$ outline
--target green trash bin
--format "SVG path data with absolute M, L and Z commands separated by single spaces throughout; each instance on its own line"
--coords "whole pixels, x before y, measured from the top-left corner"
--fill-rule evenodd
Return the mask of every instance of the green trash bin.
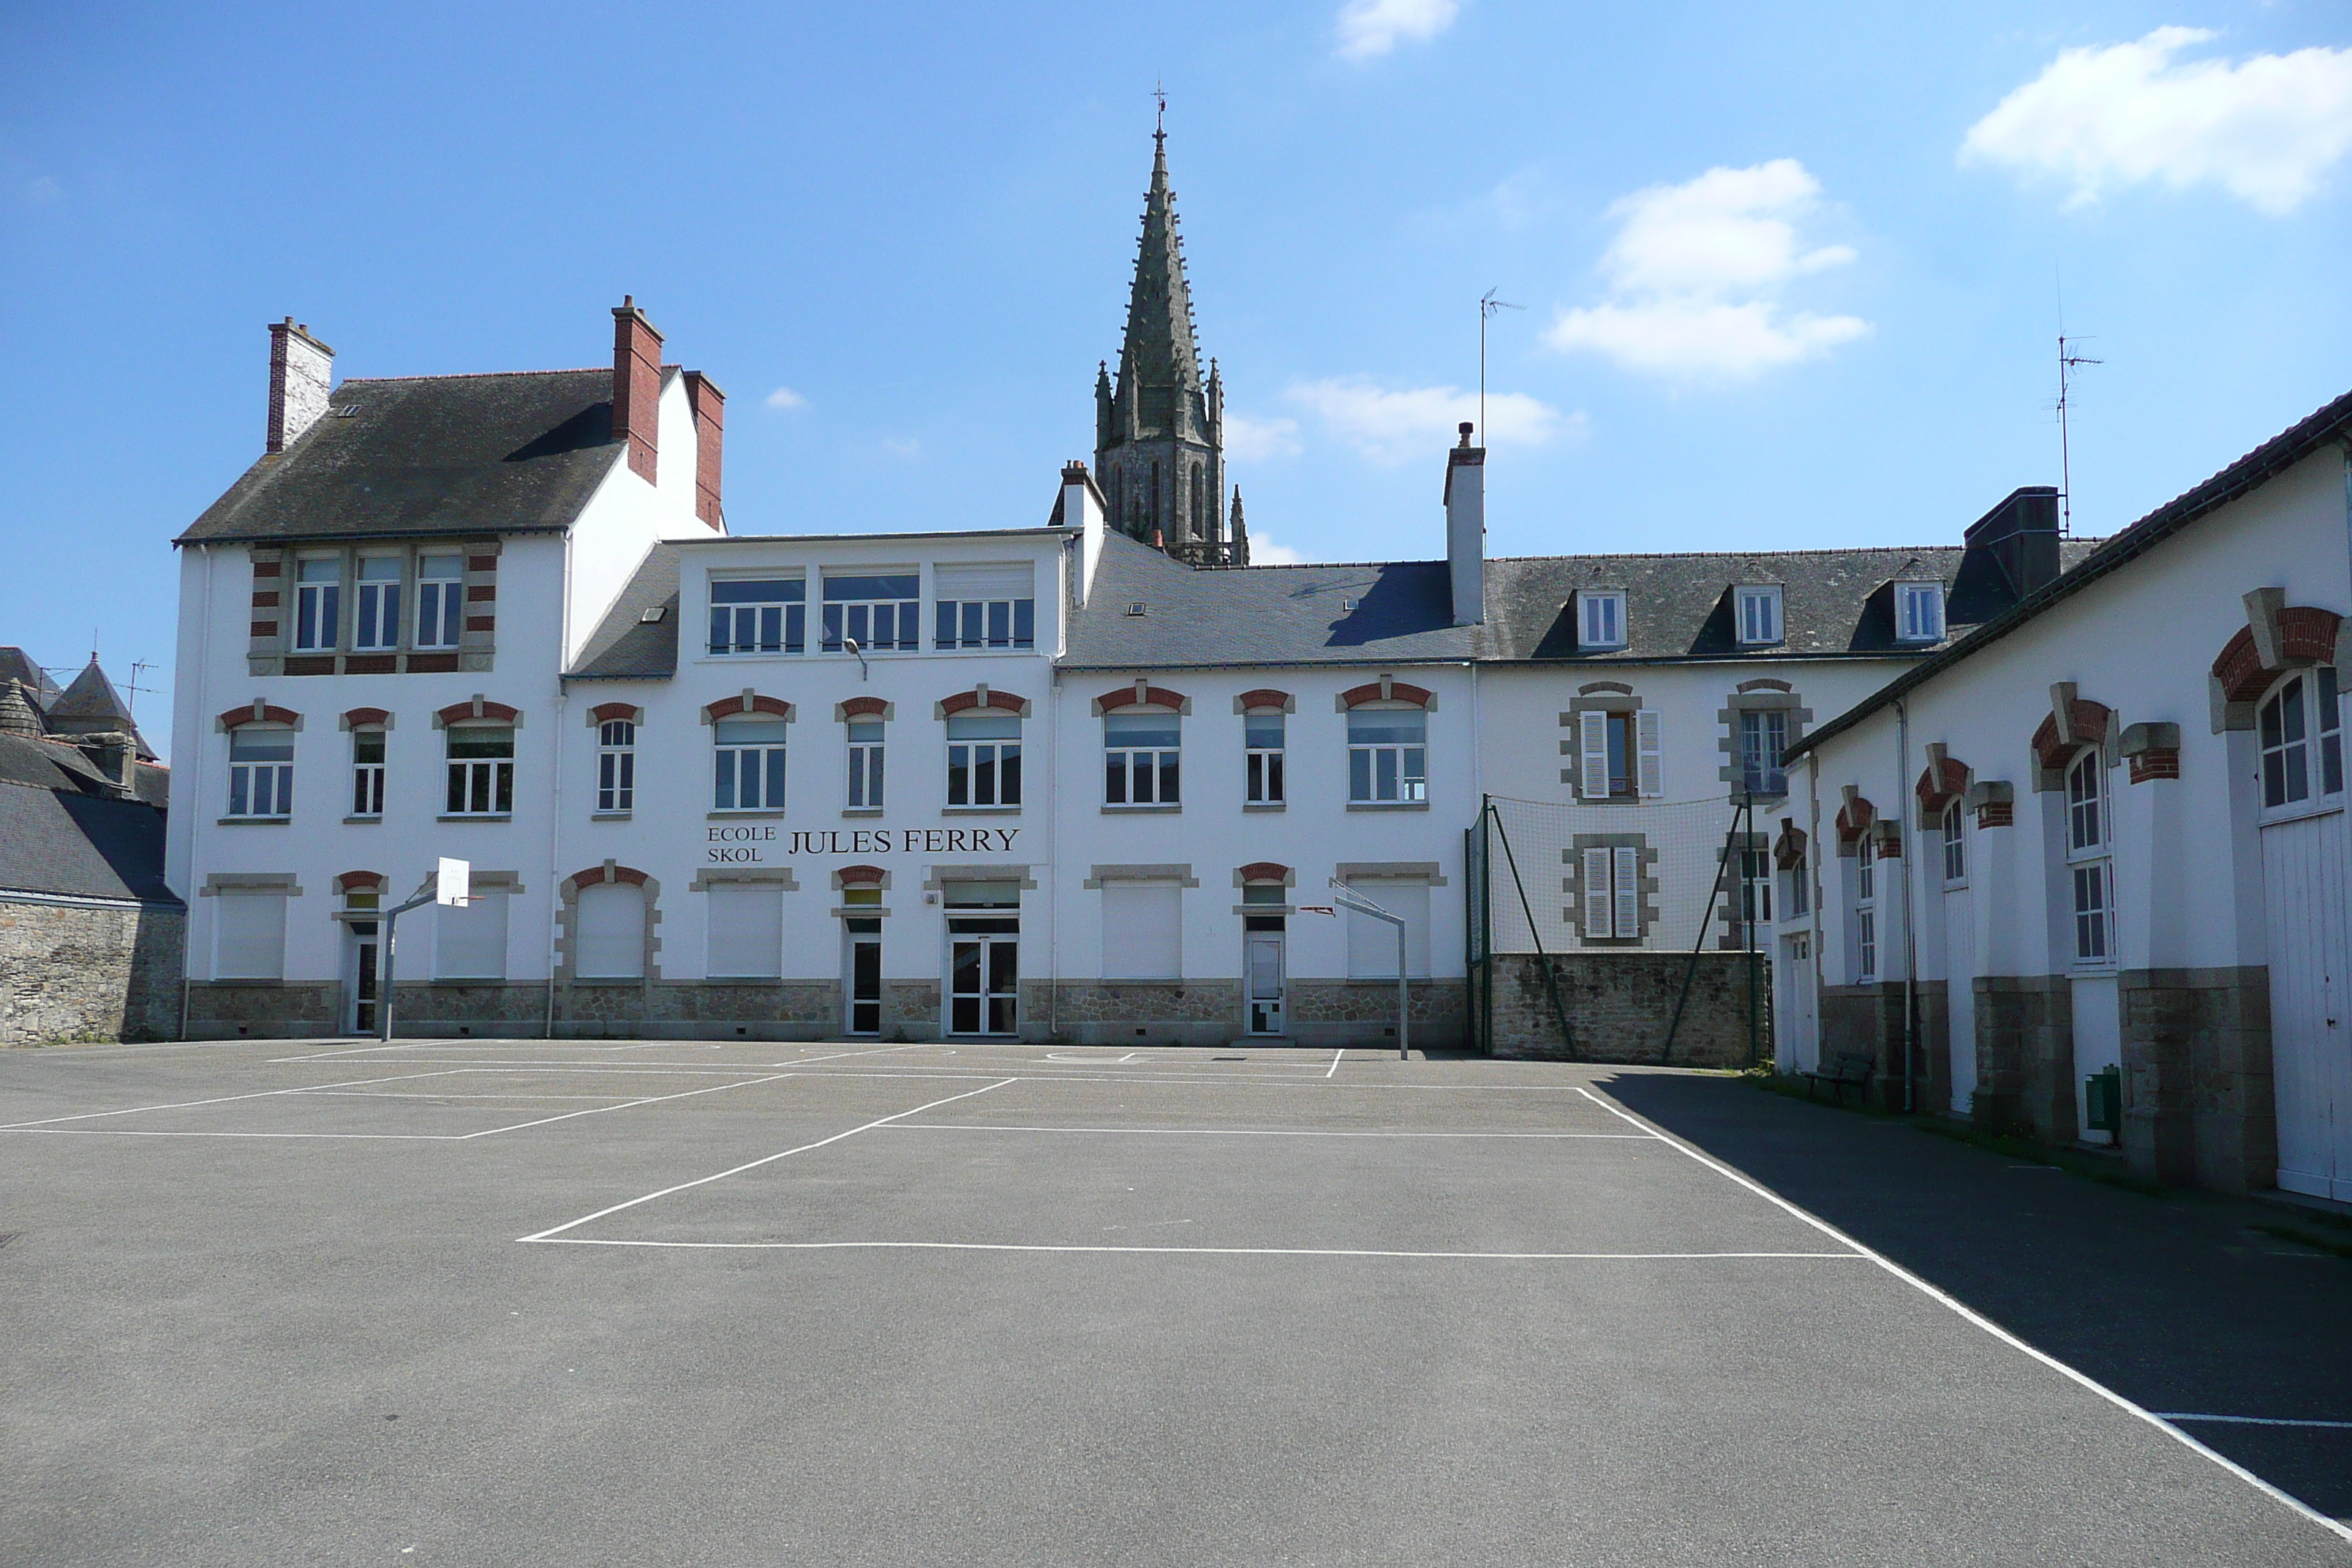
M 2118 1067 L 2110 1066 L 2085 1079 L 2086 1122 L 2088 1130 L 2119 1135 L 2122 1112 L 2121 1076 Z

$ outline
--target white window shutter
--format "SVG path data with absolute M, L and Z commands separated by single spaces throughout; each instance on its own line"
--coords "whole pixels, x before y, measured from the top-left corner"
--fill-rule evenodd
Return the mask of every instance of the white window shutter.
M 282 893 L 226 893 L 215 900 L 215 954 L 214 975 L 217 979 L 282 979 L 288 898 Z
M 1607 741 L 1607 713 L 1587 710 L 1579 715 L 1580 764 L 1580 795 L 1587 799 L 1606 799 L 1609 794 Z
M 1614 884 L 1612 900 L 1614 907 L 1613 934 L 1620 939 L 1639 937 L 1639 850 L 1633 847 L 1614 848 Z
M 435 944 L 434 974 L 436 979 L 504 979 L 507 951 L 509 895 L 502 892 L 477 892 L 466 906 L 438 906 L 433 910 Z
M 1663 779 L 1661 716 L 1658 710 L 1643 709 L 1636 715 L 1638 754 L 1638 784 L 1640 796 L 1654 798 L 1663 795 Z
M 1612 931 L 1611 853 L 1606 847 L 1591 847 L 1583 851 L 1582 898 L 1583 901 L 1584 934 L 1591 939 L 1608 938 Z
M 782 889 L 774 884 L 719 884 L 709 887 L 706 895 L 707 940 L 705 977 L 775 978 L 782 975 Z
M 1181 885 L 1171 882 L 1108 882 L 1102 887 L 1103 974 L 1106 979 L 1172 980 L 1181 977 Z
M 644 975 L 645 897 L 642 888 L 633 883 L 596 883 L 580 889 L 574 913 L 573 972 L 581 978 L 638 978 Z

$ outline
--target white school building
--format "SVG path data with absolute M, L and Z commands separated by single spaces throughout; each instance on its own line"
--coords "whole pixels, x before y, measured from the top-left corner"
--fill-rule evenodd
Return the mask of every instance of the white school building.
M 2120 1148 L 2150 1178 L 2352 1199 L 2352 969 L 2347 941 L 2352 840 L 2347 838 L 2342 699 L 2352 661 L 2352 396 L 2333 403 L 2116 535 L 2020 605 L 1979 626 L 1792 747 L 1791 792 L 1776 842 L 1782 902 L 1775 942 L 1782 1063 L 1801 1070 L 1866 1057 L 1889 1103 Z

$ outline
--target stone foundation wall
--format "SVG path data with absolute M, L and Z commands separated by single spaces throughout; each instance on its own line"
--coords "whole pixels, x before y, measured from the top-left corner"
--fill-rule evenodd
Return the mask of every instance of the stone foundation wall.
M 1875 983 L 1868 984 L 1824 987 L 1820 996 L 1821 1062 L 1826 1069 L 1840 1052 L 1869 1055 L 1876 1068 L 1871 1089 L 1871 1100 L 1883 1108 L 1900 1110 L 1904 1103 L 1903 1071 L 1905 992 L 1900 983 Z M 1925 1085 L 1914 1082 L 1914 1101 L 1917 1104 Z M 1912 1066 L 1917 1074 L 1922 1064 L 1916 1058 Z
M 177 1032 L 185 919 L 181 908 L 163 905 L 117 908 L 0 901 L 0 1046 L 170 1038 Z
M 1664 1058 L 1669 1028 L 1691 960 L 1687 952 L 1577 952 L 1545 955 L 1496 955 L 1491 990 L 1493 1051 L 1500 1058 L 1655 1063 Z M 1743 952 L 1701 952 L 1673 1047 L 1672 1062 L 1685 1066 L 1742 1068 L 1749 1061 L 1749 967 Z M 1548 964 L 1576 1038 L 1572 1054 L 1562 1043 L 1559 1016 L 1544 979 Z M 1756 1000 L 1759 1042 L 1769 1005 L 1769 985 L 1759 973 Z
M 341 985 L 335 983 L 242 981 L 196 983 L 189 986 L 187 1039 L 331 1037 L 341 1034 Z
M 1979 1080 L 1972 1118 L 1977 1127 L 1992 1131 L 2024 1131 L 2050 1142 L 2074 1142 L 2078 1136 L 2074 1090 L 2071 983 L 2064 975 L 1980 976 L 1974 978 Z
M 2153 1180 L 2241 1192 L 2269 1187 L 2276 1177 L 2276 1131 L 2271 1051 L 2269 984 L 2265 967 L 2126 971 L 2119 976 L 2125 1076 L 2124 1150 L 2134 1172 Z

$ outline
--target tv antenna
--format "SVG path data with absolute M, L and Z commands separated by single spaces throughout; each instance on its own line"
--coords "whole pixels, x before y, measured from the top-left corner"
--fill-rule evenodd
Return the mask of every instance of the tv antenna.
M 2093 340 L 2086 337 L 2069 337 L 2062 331 L 2057 339 L 2058 395 L 2055 406 L 2061 432 L 2062 459 L 2062 537 L 2071 537 L 2071 460 L 2069 433 L 2071 386 L 2074 373 L 2084 366 L 2103 364 L 2104 361 L 2071 352 L 2070 348 Z
M 1498 289 L 1489 289 L 1479 300 L 1480 313 L 1479 417 L 1478 424 L 1479 438 L 1482 446 L 1487 441 L 1486 409 L 1487 323 L 1500 309 L 1524 310 L 1526 306 L 1501 300 L 1497 298 Z

